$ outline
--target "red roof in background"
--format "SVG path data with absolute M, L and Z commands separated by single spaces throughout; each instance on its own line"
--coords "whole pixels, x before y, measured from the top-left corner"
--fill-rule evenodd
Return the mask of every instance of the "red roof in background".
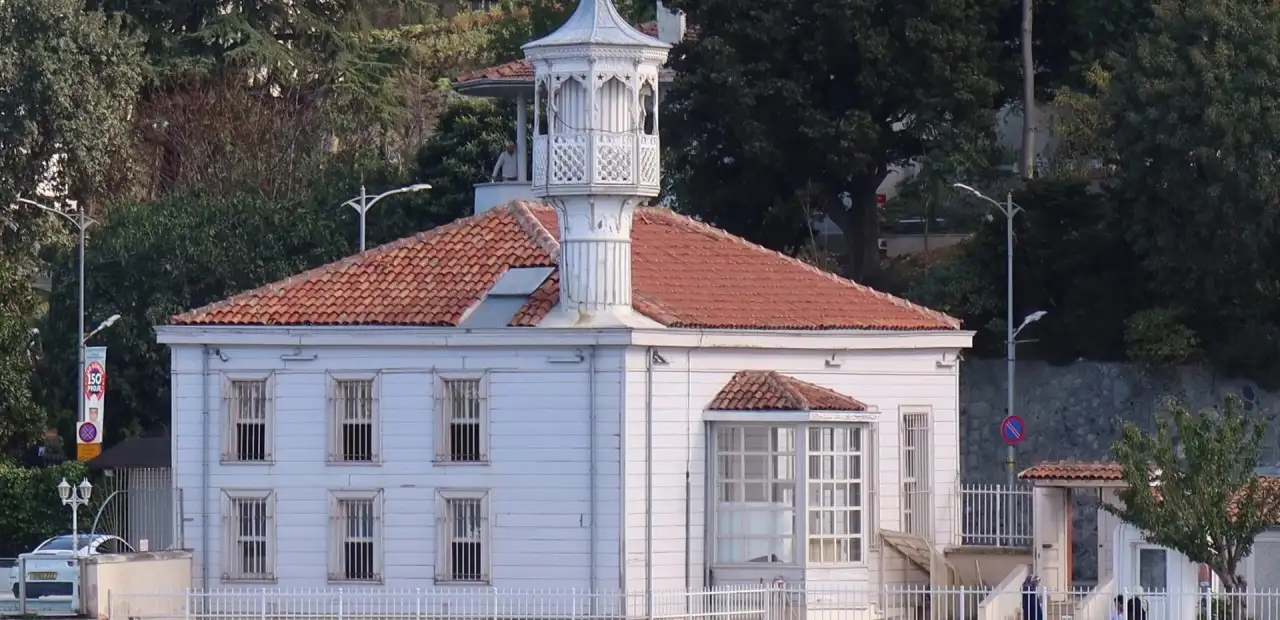
M 1122 471 L 1120 463 L 1107 461 L 1052 461 L 1039 463 L 1025 470 L 1018 475 L 1019 479 L 1026 480 L 1057 480 L 1110 482 L 1122 480 Z
M 409 237 L 171 318 L 172 325 L 349 325 L 455 326 L 508 268 L 555 266 L 559 251 L 556 213 L 547 205 L 518 201 Z M 636 210 L 633 228 L 633 305 L 639 313 L 669 327 L 801 330 L 844 329 L 887 330 L 956 330 L 961 326 L 957 319 L 866 287 L 660 207 L 643 207 Z M 510 325 L 535 326 L 558 300 L 558 278 L 554 274 L 534 293 Z
M 466 72 L 458 76 L 454 82 L 461 84 L 481 80 L 511 80 L 532 82 L 534 78 L 534 70 L 531 64 L 527 59 L 522 58 L 498 65 Z M 657 36 L 657 23 L 652 21 L 639 24 L 635 27 L 645 34 L 653 37 Z M 691 29 L 686 29 L 685 40 L 696 39 L 696 33 Z M 664 70 L 662 75 L 667 76 L 671 75 L 670 71 Z
M 857 400 L 821 386 L 803 381 L 772 371 L 742 371 L 735 374 L 708 406 L 708 410 L 729 411 L 866 411 L 866 405 Z

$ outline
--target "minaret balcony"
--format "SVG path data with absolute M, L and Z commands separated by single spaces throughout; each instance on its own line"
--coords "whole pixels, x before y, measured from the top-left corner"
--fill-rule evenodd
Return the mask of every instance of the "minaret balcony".
M 533 138 L 532 183 L 534 192 L 557 196 L 600 193 L 603 189 L 613 193 L 623 193 L 651 197 L 659 195 L 661 178 L 658 135 L 636 132 L 585 131 L 556 132 L 550 135 L 538 135 Z

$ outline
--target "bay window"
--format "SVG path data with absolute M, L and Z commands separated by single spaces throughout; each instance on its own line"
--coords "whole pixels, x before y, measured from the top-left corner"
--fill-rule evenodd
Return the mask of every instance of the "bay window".
M 716 565 L 747 565 L 766 563 L 850 564 L 864 562 L 870 478 L 867 474 L 870 430 L 867 423 L 758 423 L 713 422 L 715 485 L 714 553 Z

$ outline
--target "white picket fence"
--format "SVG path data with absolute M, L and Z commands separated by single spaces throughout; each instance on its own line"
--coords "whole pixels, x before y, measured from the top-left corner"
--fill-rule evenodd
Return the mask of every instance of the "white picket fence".
M 960 491 L 961 496 L 959 521 L 962 545 L 1010 548 L 1024 548 L 1032 546 L 1032 510 L 1033 490 L 1029 485 L 1008 486 L 1004 485 L 962 484 Z
M 587 592 L 576 590 L 510 590 L 486 588 L 438 588 L 403 590 L 374 588 L 328 589 L 233 589 L 147 594 L 110 592 L 110 618 L 121 620 L 670 620 L 1011 620 L 1022 617 L 1023 594 L 1015 592 L 992 594 L 987 589 L 932 589 L 921 585 L 892 585 L 881 588 L 816 586 L 800 583 L 729 586 L 690 591 L 632 592 Z M 1280 620 L 1280 591 L 1216 594 L 1195 591 L 1183 593 L 1124 593 L 1119 596 L 1142 607 L 1142 620 Z M 1042 620 L 1109 620 L 1115 594 L 1101 591 L 1092 597 L 1084 592 L 1042 592 L 1036 598 Z
M 905 585 L 882 588 L 833 587 L 819 588 L 798 584 L 773 585 L 749 584 L 691 591 L 621 592 L 589 592 L 578 590 L 514 590 L 471 588 L 440 588 L 405 590 L 370 588 L 298 590 L 272 589 L 215 590 L 156 594 L 110 593 L 110 618 L 124 620 L 387 620 L 762 620 L 794 617 L 798 613 L 829 620 L 872 620 L 889 617 L 911 620 L 925 619 L 931 610 L 953 620 L 975 620 L 986 589 L 958 589 L 948 592 L 930 592 L 927 586 Z

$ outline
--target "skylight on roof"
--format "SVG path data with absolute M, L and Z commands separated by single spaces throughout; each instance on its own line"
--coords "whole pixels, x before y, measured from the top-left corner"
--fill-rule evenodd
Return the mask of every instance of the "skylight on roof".
M 489 328 L 506 327 L 528 300 L 529 296 L 541 286 L 554 270 L 554 267 L 510 268 L 501 275 L 482 300 L 458 323 L 461 328 Z

